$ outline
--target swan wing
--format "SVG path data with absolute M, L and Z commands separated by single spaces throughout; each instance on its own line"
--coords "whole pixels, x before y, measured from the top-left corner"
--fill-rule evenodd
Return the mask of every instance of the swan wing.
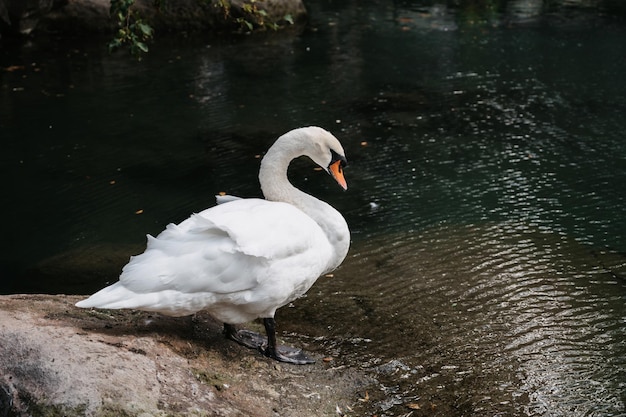
M 239 199 L 216 206 L 193 215 L 178 225 L 171 224 L 155 238 L 149 235 L 146 252 L 132 258 L 124 268 L 118 282 L 102 290 L 79 304 L 80 307 L 123 308 L 138 308 L 161 311 L 161 306 L 168 305 L 168 314 L 181 315 L 209 307 L 208 302 L 248 291 L 259 294 L 284 291 L 285 300 L 292 293 L 302 294 L 326 268 L 331 247 L 318 225 L 300 210 L 289 204 L 256 199 Z M 283 283 L 279 280 L 302 280 L 303 284 L 299 282 Z M 199 305 L 190 305 L 190 300 Z
M 179 225 L 182 230 L 191 232 L 206 231 L 205 227 L 212 225 L 220 231 L 227 233 L 240 251 L 245 254 L 274 260 L 278 260 L 310 250 L 317 250 L 320 244 L 319 238 L 326 240 L 320 227 L 314 220 L 293 205 L 280 202 L 273 202 L 261 199 L 237 199 L 211 208 L 194 215 Z

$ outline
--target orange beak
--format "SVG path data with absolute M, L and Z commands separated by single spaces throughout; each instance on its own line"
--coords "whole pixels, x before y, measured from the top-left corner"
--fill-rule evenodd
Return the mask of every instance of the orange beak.
M 347 184 L 343 174 L 343 172 L 340 159 L 333 163 L 329 166 L 329 169 L 333 177 L 341 187 L 345 190 L 347 190 Z

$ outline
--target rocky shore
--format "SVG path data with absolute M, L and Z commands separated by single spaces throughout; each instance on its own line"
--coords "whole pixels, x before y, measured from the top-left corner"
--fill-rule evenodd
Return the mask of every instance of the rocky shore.
M 136 311 L 90 310 L 77 309 L 73 304 L 82 297 L 59 295 L 0 295 L 0 416 L 90 416 L 94 417 L 117 416 L 324 416 L 346 415 L 364 394 L 371 381 L 358 371 L 343 367 L 330 358 L 316 357 L 317 363 L 310 366 L 293 366 L 279 363 L 225 339 L 221 332 L 221 325 L 208 315 L 198 314 L 192 317 L 174 318 Z M 284 342 L 306 348 L 305 342 L 294 337 Z
M 78 33 L 110 33 L 117 29 L 117 23 L 110 15 L 110 0 L 0 0 L 0 34 L 18 34 L 55 33 L 59 34 Z M 251 2 L 244 0 L 229 0 L 230 11 L 226 16 L 224 10 L 217 0 L 178 0 L 172 1 L 136 0 L 133 7 L 138 16 L 156 30 L 161 32 L 216 31 L 228 29 L 236 19 L 246 15 L 243 4 Z M 307 11 L 302 0 L 263 0 L 254 2 L 254 6 L 261 11 L 268 21 L 281 23 L 288 15 L 290 22 L 298 23 L 306 20 Z

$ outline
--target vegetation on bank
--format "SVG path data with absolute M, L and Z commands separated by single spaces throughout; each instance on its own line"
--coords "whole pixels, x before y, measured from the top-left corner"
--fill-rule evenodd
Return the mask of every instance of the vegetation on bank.
M 118 29 L 114 37 L 109 44 L 109 49 L 112 51 L 125 46 L 134 55 L 140 55 L 149 51 L 147 43 L 153 36 L 154 30 L 149 24 L 144 21 L 134 7 L 135 0 L 110 0 L 110 16 L 116 21 Z M 225 21 L 233 22 L 236 26 L 236 30 L 240 32 L 250 32 L 264 30 L 279 30 L 284 23 L 289 24 L 294 24 L 293 17 L 288 14 L 281 17 L 278 21 L 271 18 L 268 14 L 260 5 L 264 0 L 244 0 L 238 12 L 239 16 L 233 16 L 231 12 L 232 8 L 231 0 L 218 0 L 214 3 L 214 7 L 218 8 Z M 165 0 L 154 0 L 155 6 L 159 9 Z M 201 2 L 210 3 L 210 0 L 197 0 Z

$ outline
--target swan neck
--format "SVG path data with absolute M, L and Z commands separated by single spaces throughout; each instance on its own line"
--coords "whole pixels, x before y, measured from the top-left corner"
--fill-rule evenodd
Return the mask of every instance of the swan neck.
M 290 140 L 289 136 L 281 136 L 268 151 L 262 160 L 259 175 L 259 180 L 263 194 L 266 200 L 288 203 L 296 207 L 306 214 L 318 224 L 325 234 L 329 242 L 335 249 L 334 257 L 329 262 L 327 272 L 335 269 L 346 256 L 350 243 L 348 226 L 340 213 L 328 204 L 294 187 L 288 180 L 287 171 L 292 160 L 305 154 L 298 141 Z
M 279 201 L 293 204 L 299 207 L 296 201 L 304 195 L 313 198 L 302 192 L 292 185 L 288 180 L 287 173 L 290 164 L 293 159 L 302 156 L 303 153 L 294 148 L 290 142 L 281 137 L 276 142 L 268 151 L 261 161 L 261 165 L 259 173 L 259 180 L 262 191 L 265 198 L 270 201 Z

